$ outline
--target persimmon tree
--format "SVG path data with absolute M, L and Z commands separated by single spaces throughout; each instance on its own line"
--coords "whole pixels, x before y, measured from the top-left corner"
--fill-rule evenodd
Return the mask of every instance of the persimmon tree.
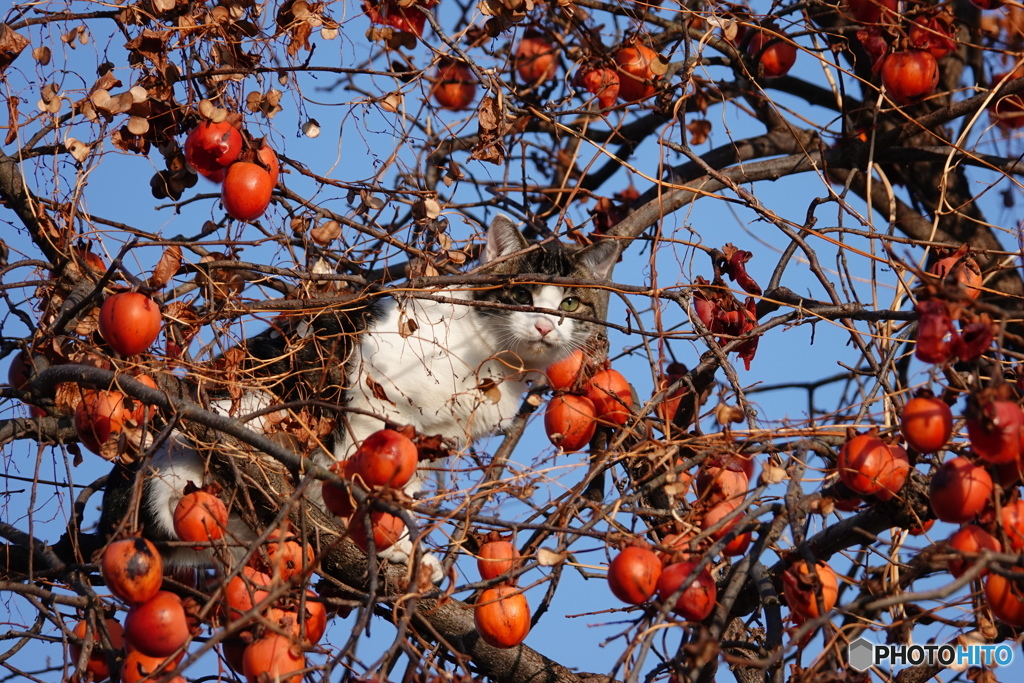
M 887 671 L 849 669 L 846 645 L 867 632 L 879 641 L 1005 642 L 1023 628 L 1021 463 L 1024 439 L 1020 230 L 1015 215 L 1024 113 L 1021 10 L 1016 4 L 863 0 L 782 4 L 397 0 L 355 2 L 142 0 L 136 2 L 16 3 L 0 23 L 0 63 L 8 116 L 0 162 L 1 355 L 10 379 L 0 390 L 5 485 L 2 579 L 6 624 L 0 665 L 17 678 L 267 679 L 301 670 L 307 680 L 487 678 L 508 683 L 601 680 L 887 680 Z M 505 287 L 509 281 L 472 270 L 483 229 L 498 212 L 514 217 L 532 240 L 617 241 L 622 258 L 612 280 L 577 283 L 600 291 L 608 316 L 580 366 L 535 383 L 510 431 L 457 452 L 431 435 L 405 433 L 436 480 L 419 499 L 312 460 L 343 415 L 343 369 L 318 321 L 351 317 L 383 295 L 432 296 L 442 286 Z M 139 502 L 149 461 L 175 433 L 187 435 L 208 458 L 221 486 L 192 493 L 189 541 L 148 545 L 139 539 Z M 441 561 L 447 576 L 435 586 L 422 566 L 376 562 L 376 550 L 405 529 Z M 213 411 L 209 401 L 264 390 L 282 397 L 258 416 Z M 224 512 L 234 513 L 258 539 L 240 558 L 226 551 Z M 213 552 L 209 568 L 159 573 L 160 554 Z M 117 482 L 135 491 L 128 506 L 99 522 L 99 500 Z M 116 546 L 136 586 L 118 587 L 104 551 Z M 304 503 L 315 480 L 327 482 L 330 510 Z M 940 670 L 920 664 L 895 675 L 898 681 L 926 681 Z M 250 354 L 255 338 L 277 340 L 273 358 Z M 563 604 L 582 591 L 586 606 L 568 620 Z M 587 651 L 582 669 L 563 645 Z

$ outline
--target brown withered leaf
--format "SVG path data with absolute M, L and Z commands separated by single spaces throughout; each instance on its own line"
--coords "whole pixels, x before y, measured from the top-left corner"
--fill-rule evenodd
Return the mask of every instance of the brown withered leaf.
M 4 144 L 9 145 L 16 139 L 18 130 L 18 105 L 21 99 L 15 96 L 11 96 L 7 98 L 8 108 L 8 118 L 9 116 L 8 132 L 5 138 Z
M 28 39 L 11 29 L 6 23 L 0 25 L 0 73 L 2 73 L 20 54 L 30 43 Z
M 181 267 L 182 261 L 182 252 L 180 247 L 176 245 L 172 245 L 166 248 L 149 279 L 149 283 L 151 287 L 159 288 L 163 287 L 171 280 Z
M 158 71 L 163 71 L 167 66 L 166 42 L 168 34 L 145 28 L 140 34 L 124 45 L 130 53 L 129 62 L 134 65 L 139 64 L 144 60 L 148 60 L 157 67 Z
M 494 380 L 490 379 L 485 379 L 476 387 L 486 398 L 489 401 L 493 404 L 499 403 L 502 397 L 500 388 Z
M 142 155 L 148 155 L 150 148 L 150 141 L 141 135 L 137 135 L 132 133 L 127 126 L 123 126 L 111 134 L 111 141 L 114 146 L 123 151 L 130 152 Z M 166 186 L 166 179 L 161 179 L 160 182 Z M 151 184 L 156 181 L 151 180 Z
M 163 314 L 166 319 L 175 323 L 185 342 L 189 341 L 197 334 L 202 327 L 201 319 L 190 302 L 175 300 L 165 306 Z M 233 350 L 224 352 L 222 358 L 228 359 Z
M 691 136 L 690 141 L 690 145 L 699 145 L 705 143 L 712 128 L 711 122 L 705 119 L 696 119 L 687 124 L 686 127 Z
M 480 105 L 478 113 L 478 123 L 481 131 L 493 131 L 498 129 L 502 122 L 502 113 L 495 98 L 487 96 L 483 98 Z
M 367 386 L 378 400 L 385 401 L 394 405 L 394 402 L 389 399 L 383 387 L 368 375 L 366 378 L 365 382 Z
M 291 30 L 291 39 L 286 49 L 289 56 L 295 56 L 301 49 L 310 50 L 309 38 L 312 32 L 312 26 L 306 22 L 302 22 L 295 25 Z

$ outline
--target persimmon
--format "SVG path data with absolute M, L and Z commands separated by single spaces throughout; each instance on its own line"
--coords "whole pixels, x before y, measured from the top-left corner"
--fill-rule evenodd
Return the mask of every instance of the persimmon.
M 1010 577 L 1003 576 L 994 572 L 989 573 L 985 580 L 984 591 L 986 601 L 994 616 L 1009 625 L 1018 628 L 1024 627 L 1024 570 L 1016 567 L 1010 569 L 1014 576 Z
M 481 544 L 477 560 L 478 571 L 483 580 L 492 580 L 515 569 L 520 563 L 520 553 L 514 544 L 509 540 L 498 537 L 487 541 Z
M 696 561 L 682 561 L 665 566 L 657 582 L 657 590 L 659 598 L 662 602 L 667 602 L 682 588 L 671 609 L 676 614 L 689 621 L 702 621 L 710 615 L 714 607 L 717 596 L 717 587 L 707 568 L 702 566 Z M 685 583 L 690 576 L 689 583 Z
M 155 678 L 154 676 L 158 672 L 162 674 L 172 672 L 184 658 L 185 652 L 182 652 L 175 656 L 171 657 L 160 656 L 156 657 L 147 655 L 132 647 L 127 645 L 126 654 L 121 671 L 121 683 L 138 683 L 143 680 L 148 681 L 158 680 L 159 673 Z M 181 679 L 180 675 L 167 683 L 175 683 Z
M 593 403 L 598 419 L 620 425 L 625 425 L 631 416 L 632 400 L 632 393 L 629 383 L 622 374 L 610 368 L 595 373 L 590 379 L 586 395 Z
M 255 220 L 264 214 L 271 200 L 274 186 L 270 172 L 256 163 L 245 161 L 240 161 L 231 165 L 227 171 L 222 186 L 221 198 L 225 211 L 232 217 L 238 220 L 247 221 Z
M 1008 552 L 1015 553 L 1024 552 L 1024 500 L 1018 500 L 1002 505 L 1000 521 L 1008 546 Z
M 418 450 L 415 444 L 407 436 L 390 429 L 382 429 L 367 436 L 352 456 L 348 471 L 349 476 L 358 477 L 369 487 L 380 486 L 400 488 L 410 481 L 414 475 L 419 461 Z
M 602 66 L 583 67 L 576 75 L 575 80 L 577 84 L 596 97 L 601 108 L 608 109 L 614 105 L 619 95 L 621 87 L 621 79 L 615 70 Z
M 708 508 L 701 517 L 701 527 L 706 530 L 714 527 L 739 508 L 743 501 L 737 498 L 729 500 L 724 500 Z M 753 538 L 752 533 L 748 531 L 733 537 L 721 550 L 722 555 L 731 557 L 743 555 Z M 717 542 L 726 537 L 744 518 L 741 513 L 711 533 L 711 540 Z
M 989 116 L 996 125 L 1004 130 L 1013 130 L 1024 126 L 1024 98 L 1020 93 L 998 97 L 987 108 Z M 1017 68 L 1012 72 L 993 75 L 991 82 L 994 86 L 1006 79 L 1015 79 L 1024 76 L 1024 68 Z
M 623 549 L 609 564 L 607 578 L 610 590 L 618 599 L 628 604 L 639 605 L 649 600 L 657 592 L 658 580 L 663 570 L 662 563 L 657 554 L 648 547 L 640 545 L 631 545 Z
M 474 606 L 474 621 L 480 637 L 494 648 L 511 648 L 523 642 L 530 631 L 530 611 L 528 602 L 525 596 L 518 588 L 503 584 L 484 590 L 479 596 Z
M 103 639 L 99 633 L 93 630 L 92 634 L 92 648 L 84 670 L 91 674 L 94 681 L 98 682 L 107 679 L 110 674 L 107 653 L 103 645 Z M 105 620 L 105 626 L 111 648 L 116 651 L 124 648 L 123 629 L 121 624 L 114 619 L 109 618 Z M 72 633 L 79 638 L 85 640 L 88 630 L 88 621 L 80 620 L 73 629 Z M 82 652 L 82 645 L 73 642 L 68 644 L 72 663 L 77 664 Z
M 549 384 L 554 391 L 568 391 L 578 389 L 585 381 L 585 355 L 583 349 L 575 349 L 571 354 L 549 366 L 546 371 Z
M 790 40 L 784 37 L 779 37 L 766 30 L 756 30 L 749 43 L 747 51 L 750 56 L 757 59 L 761 72 L 765 77 L 772 78 L 780 77 L 788 73 L 795 63 L 797 56 L 797 48 Z
M 1024 412 L 1017 403 L 1007 400 L 995 400 L 978 405 L 972 402 L 969 407 L 966 423 L 972 451 L 989 464 L 1003 464 L 1015 462 L 1019 459 L 1021 434 L 1024 424 Z
M 187 642 L 191 635 L 189 629 L 182 601 L 176 594 L 165 591 L 160 591 L 147 601 L 132 608 L 125 617 L 124 632 L 125 640 L 134 648 L 143 654 L 153 657 L 167 657 L 173 654 Z
M 962 554 L 976 554 L 988 549 L 998 553 L 1002 551 L 1002 544 L 993 536 L 979 526 L 971 524 L 963 527 L 953 534 L 948 541 L 949 548 L 951 553 L 957 553 L 958 557 L 951 557 L 948 561 L 949 572 L 957 579 L 977 561 L 960 556 Z M 987 572 L 986 568 L 979 576 L 984 576 Z
M 885 460 L 881 469 L 877 476 L 877 481 L 881 488 L 874 494 L 879 500 L 888 501 L 901 491 L 909 475 L 910 469 L 909 459 L 906 450 L 896 444 L 887 444 L 891 457 Z
M 148 601 L 158 593 L 162 584 L 163 562 L 155 546 L 149 541 L 140 537 L 132 537 L 111 542 L 103 552 L 100 569 L 107 586 L 113 594 L 131 605 L 137 605 Z
M 109 296 L 101 307 L 99 317 L 99 331 L 106 343 L 115 351 L 123 356 L 131 356 L 141 353 L 150 347 L 158 336 L 162 325 L 162 317 L 159 306 L 150 297 L 138 292 L 123 292 Z
M 280 165 L 277 155 L 265 140 L 258 149 L 256 155 L 259 164 L 263 166 L 270 176 L 271 185 L 276 186 L 279 177 Z
M 937 260 L 929 269 L 930 273 L 940 279 L 951 280 L 959 286 L 967 297 L 971 299 L 977 299 L 982 293 L 983 278 L 980 267 L 975 259 L 968 254 L 961 257 L 955 255 Z
M 929 52 L 922 50 L 907 50 L 890 53 L 882 62 L 881 73 L 882 82 L 891 98 L 898 104 L 906 105 L 921 101 L 935 90 L 939 79 L 939 69 L 935 57 Z
M 897 17 L 898 0 L 845 0 L 845 4 L 854 20 L 862 24 L 873 24 L 878 23 L 883 16 L 892 17 Z
M 230 622 L 238 618 L 266 600 L 269 594 L 269 588 L 274 579 L 271 575 L 250 566 L 244 566 L 239 573 L 230 579 L 224 589 L 223 605 L 225 619 Z
M 749 486 L 749 479 L 741 462 L 730 460 L 724 466 L 720 459 L 710 462 L 706 462 L 700 466 L 695 482 L 695 487 L 699 498 L 709 505 L 722 501 L 744 496 Z
M 844 444 L 837 458 L 837 469 L 840 479 L 852 491 L 861 497 L 878 493 L 884 487 L 878 479 L 883 470 L 891 465 L 890 461 L 894 457 L 887 444 L 872 433 L 856 435 Z
M 558 62 L 558 51 L 555 45 L 542 34 L 536 31 L 528 31 L 515 47 L 514 62 L 518 76 L 525 83 L 529 85 L 541 84 L 550 80 L 555 76 Z
M 313 549 L 310 544 L 287 538 L 290 533 L 275 528 L 268 538 L 266 551 L 267 561 L 264 566 L 261 557 L 257 563 L 257 568 L 265 570 L 277 579 L 285 581 L 302 572 L 310 572 L 315 557 Z
M 576 452 L 587 446 L 596 431 L 596 411 L 593 402 L 588 398 L 571 394 L 557 394 L 550 399 L 544 418 L 545 430 L 551 442 L 566 453 Z
M 784 593 L 790 609 L 806 618 L 815 619 L 829 612 L 835 605 L 838 595 L 838 582 L 836 574 L 826 562 L 817 561 L 813 576 L 806 561 L 801 560 L 782 573 Z
M 96 391 L 86 389 L 75 411 L 74 422 L 79 441 L 95 454 L 103 455 L 103 446 L 122 431 L 125 414 L 123 401 L 124 397 L 120 392 L 102 390 Z
M 181 498 L 173 513 L 173 524 L 175 532 L 181 540 L 199 543 L 206 543 L 223 538 L 228 520 L 228 510 L 220 498 L 207 491 L 199 490 L 188 493 Z
M 926 454 L 936 452 L 946 444 L 952 433 L 953 427 L 953 418 L 951 408 L 943 401 L 928 392 L 919 394 L 906 403 L 901 415 L 900 429 L 909 446 L 919 453 Z
M 243 140 L 240 131 L 226 121 L 219 122 L 201 121 L 187 136 L 184 147 L 185 160 L 201 175 L 215 182 L 223 182 L 225 169 L 235 162 L 241 152 Z
M 468 109 L 475 98 L 477 86 L 475 76 L 471 70 L 464 62 L 447 59 L 443 59 L 439 62 L 434 78 L 431 93 L 434 99 L 442 108 L 454 111 L 462 111 Z
M 294 598 L 288 600 L 289 607 L 273 606 L 267 610 L 266 620 L 275 626 L 290 634 L 296 642 L 312 645 L 318 644 L 326 632 L 327 624 L 327 615 L 326 608 L 314 591 L 307 589 L 305 601 Z M 302 603 L 305 607 L 303 616 L 299 616 L 299 607 Z
M 619 99 L 625 102 L 633 102 L 649 98 L 657 91 L 654 82 L 655 74 L 651 66 L 660 59 L 656 52 L 638 40 L 634 40 L 616 50 L 613 59 L 619 72 L 618 76 L 619 84 L 618 95 Z
M 242 657 L 242 669 L 248 683 L 256 683 L 260 680 L 268 680 L 280 683 L 301 683 L 303 677 L 301 673 L 296 673 L 306 668 L 306 660 L 300 649 L 292 643 L 288 637 L 271 632 L 256 640 L 246 647 Z
M 377 552 L 387 549 L 403 537 L 406 531 L 405 525 L 399 517 L 383 511 L 372 511 L 370 515 L 370 524 L 373 534 L 374 545 Z M 369 552 L 369 545 L 365 520 L 362 512 L 358 511 L 349 521 L 348 534 L 351 540 L 364 552 Z
M 993 489 L 993 483 L 990 475 L 986 470 L 973 464 L 964 457 L 955 457 L 941 465 L 932 477 L 929 488 L 929 502 L 938 520 L 955 523 L 962 523 L 970 521 L 988 505 Z
M 347 488 L 341 485 L 325 481 L 322 486 L 322 495 L 325 507 L 333 514 L 341 518 L 348 518 L 357 507 L 357 503 Z M 350 471 L 351 459 L 334 462 L 329 469 L 343 479 L 347 481 L 352 485 Z

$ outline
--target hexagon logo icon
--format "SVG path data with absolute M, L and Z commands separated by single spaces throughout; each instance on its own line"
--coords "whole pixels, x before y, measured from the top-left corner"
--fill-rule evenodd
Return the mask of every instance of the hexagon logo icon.
M 866 639 L 862 637 L 848 644 L 848 660 L 851 667 L 858 671 L 865 671 L 875 664 L 873 655 L 874 651 L 874 645 Z

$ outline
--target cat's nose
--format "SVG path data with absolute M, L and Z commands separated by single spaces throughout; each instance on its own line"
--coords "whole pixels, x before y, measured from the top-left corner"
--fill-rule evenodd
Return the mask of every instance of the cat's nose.
M 538 331 L 542 338 L 544 337 L 554 329 L 553 324 L 549 321 L 545 319 L 538 319 L 534 325 L 535 329 Z

